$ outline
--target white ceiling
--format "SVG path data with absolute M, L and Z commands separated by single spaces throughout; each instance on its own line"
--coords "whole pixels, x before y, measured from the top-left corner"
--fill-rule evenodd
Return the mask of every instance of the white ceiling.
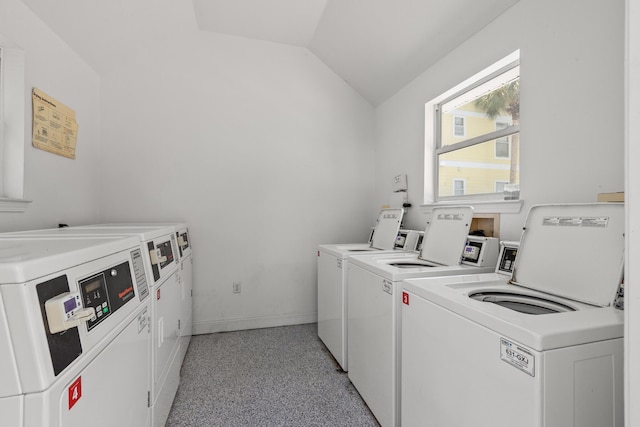
M 294 45 L 304 47 L 308 47 L 313 37 L 326 5 L 326 0 L 192 0 L 196 18 L 199 28 L 203 30 Z
M 429 67 L 517 2 L 519 0 L 191 0 L 22 0 L 100 74 L 114 66 L 114 58 L 132 55 L 149 44 L 165 40 L 178 32 L 207 31 L 304 47 L 315 54 L 374 106 L 383 102 Z

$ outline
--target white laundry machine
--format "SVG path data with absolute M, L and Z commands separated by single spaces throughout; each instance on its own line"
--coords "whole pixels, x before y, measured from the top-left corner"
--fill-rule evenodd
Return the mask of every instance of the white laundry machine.
M 181 365 L 184 360 L 193 332 L 193 266 L 192 249 L 189 231 L 186 224 L 177 224 L 175 230 L 178 249 L 179 261 L 178 276 L 181 292 L 180 327 L 179 350 L 178 357 Z
M 364 244 L 349 244 L 319 245 L 317 254 L 318 282 L 318 335 L 344 371 L 348 371 L 347 348 L 347 268 L 350 256 L 366 253 L 374 253 L 378 254 L 387 253 L 416 253 L 421 248 L 424 232 L 413 230 L 399 230 L 397 236 L 394 250 L 386 250 L 376 249 Z
M 473 211 L 471 207 L 434 208 L 432 216 L 426 228 L 421 251 L 417 254 L 381 254 L 359 255 L 351 257 L 348 269 L 348 340 L 349 378 L 382 426 L 400 426 L 399 405 L 399 373 L 400 329 L 401 281 L 409 277 L 443 276 L 465 274 L 474 274 L 493 271 L 497 260 L 499 241 L 495 238 L 468 236 Z
M 131 425 L 150 426 L 151 420 L 149 407 L 150 371 L 149 291 L 138 240 L 131 237 L 54 238 L 12 237 L 0 234 L 0 425 L 22 427 L 58 427 Z
M 402 305 L 403 326 L 402 339 L 402 418 L 404 426 L 578 426 L 582 427 L 623 426 L 623 311 L 613 306 L 623 272 L 625 220 L 623 204 L 543 205 L 532 207 L 528 215 L 511 280 L 496 279 L 495 275 L 481 275 L 453 280 L 433 279 L 410 279 L 405 282 L 406 303 Z
M 176 254 L 178 261 L 178 272 L 177 279 L 179 284 L 181 297 L 181 304 L 179 322 L 179 335 L 178 364 L 182 365 L 189 344 L 192 336 L 193 326 L 193 270 L 192 247 L 188 228 L 185 223 L 104 223 L 74 227 L 72 228 L 113 228 L 126 230 L 129 229 L 166 229 L 168 233 L 175 232 L 177 250 Z
M 151 290 L 151 301 L 150 305 L 152 346 L 151 357 L 151 366 L 152 378 L 150 402 L 152 426 L 164 426 L 179 385 L 182 352 L 180 350 L 182 293 L 178 272 L 178 254 L 175 224 L 163 224 L 151 225 L 129 224 L 120 226 L 114 225 L 102 225 L 58 228 L 43 230 L 34 230 L 4 234 L 20 237 L 47 237 L 60 239 L 65 238 L 99 236 L 136 236 L 142 255 L 142 265 L 149 279 L 149 286 Z
M 347 343 L 346 316 L 347 311 L 346 296 L 347 285 L 346 274 L 349 257 L 357 253 L 370 252 L 414 250 L 421 234 L 413 230 L 400 230 L 400 226 L 404 212 L 402 209 L 385 209 L 380 212 L 375 225 L 370 236 L 370 243 L 340 244 L 322 244 L 318 246 L 317 255 L 318 295 L 318 335 L 344 371 L 348 370 L 346 347 Z

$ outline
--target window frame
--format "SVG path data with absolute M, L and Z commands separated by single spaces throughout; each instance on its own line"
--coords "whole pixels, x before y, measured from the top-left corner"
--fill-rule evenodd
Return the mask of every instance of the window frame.
M 25 71 L 25 53 L 20 47 L 0 34 L 0 189 L 0 212 L 24 212 L 31 201 L 24 199 L 24 155 L 26 114 L 25 113 L 26 98 Z
M 433 171 L 433 196 L 435 203 L 441 202 L 463 200 L 503 200 L 503 195 L 499 193 L 469 194 L 462 196 L 439 196 L 439 156 L 451 152 L 456 151 L 513 135 L 520 132 L 520 124 L 512 124 L 503 129 L 499 129 L 482 135 L 444 146 L 441 145 L 442 133 L 441 106 L 458 97 L 515 68 L 520 66 L 519 50 L 508 57 L 510 61 L 497 67 L 490 72 L 486 72 L 475 76 L 446 94 L 428 104 L 432 104 L 433 142 L 433 153 L 432 157 Z M 511 157 L 511 146 L 508 153 Z

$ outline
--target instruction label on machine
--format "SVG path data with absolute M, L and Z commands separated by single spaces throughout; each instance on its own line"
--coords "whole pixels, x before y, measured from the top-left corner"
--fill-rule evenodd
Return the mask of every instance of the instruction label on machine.
M 502 360 L 517 368 L 535 378 L 535 355 L 529 350 L 516 343 L 504 338 L 500 338 L 500 351 Z
M 390 295 L 394 294 L 393 293 L 392 288 L 393 287 L 392 282 L 389 281 L 385 279 L 383 279 L 382 286 L 382 290 Z
M 143 261 L 140 249 L 136 249 L 131 252 L 132 264 L 136 282 L 138 287 L 138 290 L 140 301 L 142 301 L 148 296 L 149 292 L 148 284 L 147 284 Z
M 464 215 L 462 214 L 454 214 L 449 213 L 445 214 L 438 214 L 437 219 L 442 220 L 451 220 L 460 221 L 464 220 Z
M 543 217 L 543 226 L 558 226 L 581 227 L 607 227 L 609 219 L 609 217 Z

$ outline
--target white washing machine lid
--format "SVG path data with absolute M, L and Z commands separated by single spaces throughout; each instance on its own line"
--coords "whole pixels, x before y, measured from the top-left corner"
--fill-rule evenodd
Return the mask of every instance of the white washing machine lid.
M 516 285 L 588 304 L 604 307 L 612 304 L 623 274 L 625 221 L 623 204 L 615 203 L 594 203 L 588 204 L 544 205 L 533 206 L 530 210 L 525 225 L 519 250 L 514 267 L 512 283 Z
M 488 273 L 494 270 L 493 266 L 482 267 L 464 264 L 442 265 L 420 259 L 416 254 L 405 253 L 395 254 L 367 254 L 352 256 L 350 259 L 350 263 L 374 274 L 384 279 L 394 282 L 402 281 L 409 278 L 446 276 L 472 274 Z
M 382 250 L 373 248 L 367 243 L 353 243 L 349 244 L 322 244 L 318 245 L 318 250 L 342 259 L 346 259 L 354 255 L 369 254 L 393 253 L 398 252 L 406 255 L 406 252 L 397 250 Z
M 394 248 L 396 240 L 401 224 L 404 212 L 404 209 L 383 209 L 379 213 L 375 227 L 371 247 L 378 249 L 392 250 Z
M 473 208 L 470 206 L 453 206 L 451 207 L 435 207 L 432 212 L 431 217 L 427 224 L 425 231 L 421 250 L 419 256 L 420 259 L 442 265 L 456 265 L 460 264 L 463 250 L 465 246 L 473 214 Z

